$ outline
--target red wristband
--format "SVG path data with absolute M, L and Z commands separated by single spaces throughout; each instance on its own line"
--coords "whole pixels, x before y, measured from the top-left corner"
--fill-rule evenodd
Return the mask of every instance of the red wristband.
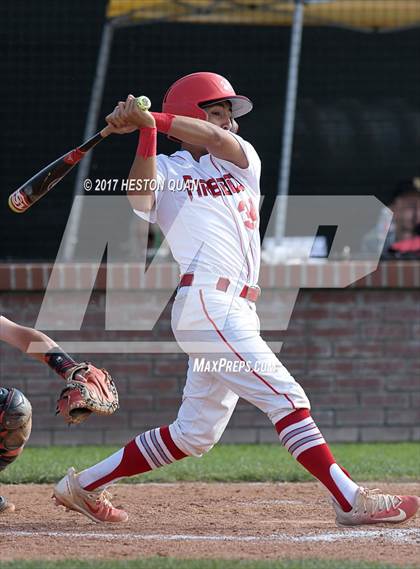
M 151 112 L 151 113 L 155 120 L 157 129 L 159 132 L 167 134 L 168 133 L 175 115 L 168 113 L 163 113 Z
M 136 155 L 146 159 L 152 156 L 156 156 L 157 146 L 157 129 L 154 127 L 142 127 L 139 132 L 139 140 Z

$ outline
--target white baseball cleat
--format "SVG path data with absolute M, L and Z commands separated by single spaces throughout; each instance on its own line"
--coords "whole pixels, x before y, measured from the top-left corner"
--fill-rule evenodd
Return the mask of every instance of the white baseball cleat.
M 102 523 L 114 522 L 112 523 L 124 522 L 128 520 L 128 514 L 122 509 L 115 508 L 110 501 L 112 496 L 105 490 L 86 491 L 79 484 L 74 468 L 70 468 L 66 476 L 60 480 L 54 488 L 53 497 L 57 506 L 63 506 L 67 509 L 76 511 L 88 517 L 93 521 Z
M 333 505 L 336 512 L 336 523 L 340 526 L 352 526 L 382 523 L 387 523 L 398 524 L 406 521 L 415 515 L 419 508 L 420 504 L 420 499 L 415 496 L 401 496 L 385 494 L 381 494 L 378 489 L 371 490 L 360 487 L 352 510 L 345 513 L 337 503 L 333 500 Z

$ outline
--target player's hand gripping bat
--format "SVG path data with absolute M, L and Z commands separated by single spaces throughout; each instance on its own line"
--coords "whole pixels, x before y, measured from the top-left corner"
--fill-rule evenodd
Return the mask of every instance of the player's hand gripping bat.
M 10 195 L 8 202 L 10 209 L 16 213 L 22 213 L 26 211 L 37 201 L 46 194 L 67 175 L 70 170 L 84 157 L 86 153 L 112 133 L 112 127 L 107 126 L 90 138 L 80 146 L 68 152 L 48 165 L 36 174 Z M 152 104 L 146 96 L 141 96 L 136 98 L 138 106 L 143 110 L 148 110 Z

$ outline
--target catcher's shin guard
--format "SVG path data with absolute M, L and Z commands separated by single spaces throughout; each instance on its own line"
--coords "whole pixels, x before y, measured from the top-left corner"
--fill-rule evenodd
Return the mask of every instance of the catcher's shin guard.
M 22 392 L 15 388 L 3 388 L 0 388 L 0 471 L 4 469 L 18 457 L 22 450 L 30 435 L 32 423 L 32 411 L 31 404 Z

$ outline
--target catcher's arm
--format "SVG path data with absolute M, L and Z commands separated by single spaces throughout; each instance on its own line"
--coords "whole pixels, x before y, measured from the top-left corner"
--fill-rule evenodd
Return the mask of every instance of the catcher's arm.
M 3 316 L 0 316 L 0 340 L 4 341 L 10 345 L 17 348 L 23 353 L 27 353 L 40 361 L 44 362 L 44 354 L 53 347 L 57 347 L 57 344 L 49 337 L 38 330 L 20 325 L 10 320 Z M 39 348 L 39 352 L 27 352 L 31 345 L 36 343 Z
M 105 369 L 101 370 L 89 363 L 78 363 L 68 354 L 61 349 L 53 340 L 43 333 L 32 328 L 19 325 L 1 315 L 0 320 L 0 339 L 28 354 L 46 364 L 66 381 L 66 385 L 60 394 L 57 404 L 57 413 L 62 414 L 67 423 L 79 423 L 86 419 L 92 412 L 104 415 L 112 414 L 118 407 L 118 393 L 113 379 Z M 29 351 L 31 344 L 36 345 L 36 351 Z
M 72 369 L 77 366 L 77 362 L 67 354 L 61 350 L 57 343 L 45 334 L 33 328 L 23 326 L 12 321 L 3 316 L 0 316 L 0 339 L 3 341 L 38 360 L 48 365 L 59 375 L 65 380 Z M 36 351 L 31 350 L 31 346 L 36 346 Z

